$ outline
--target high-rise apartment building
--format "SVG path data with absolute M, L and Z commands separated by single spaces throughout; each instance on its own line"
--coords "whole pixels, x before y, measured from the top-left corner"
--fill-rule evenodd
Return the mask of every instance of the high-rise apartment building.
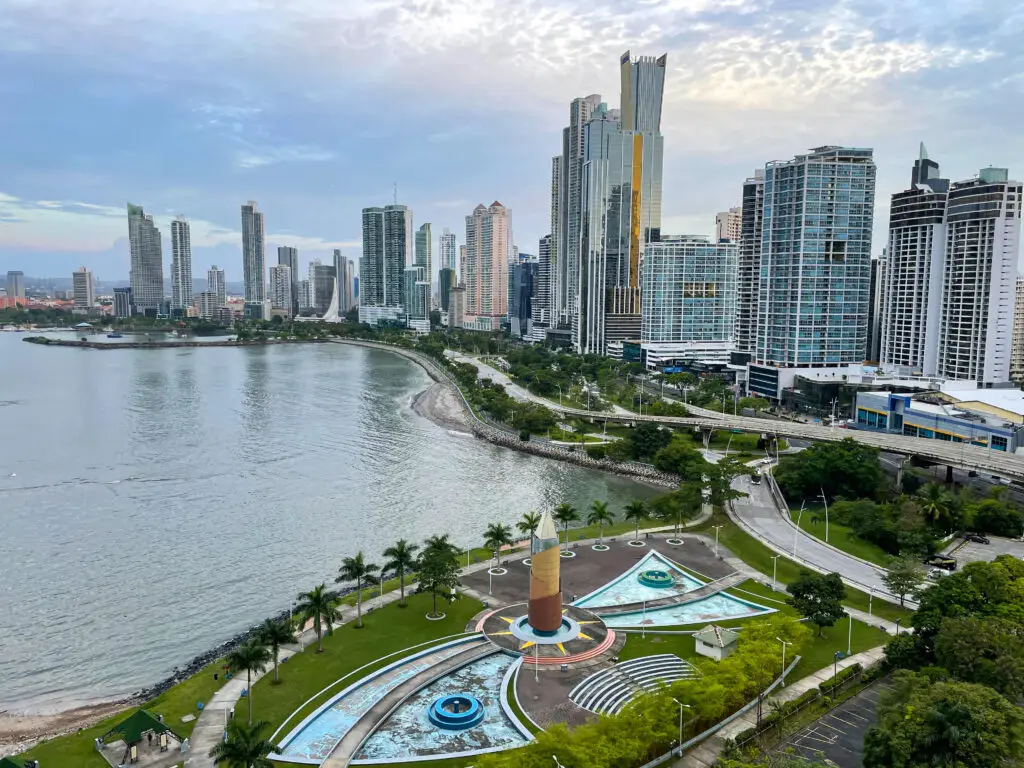
M 84 266 L 73 272 L 73 290 L 74 308 L 77 310 L 88 310 L 93 308 L 95 304 L 95 298 L 92 273 Z
M 304 314 L 310 314 L 313 310 L 311 284 L 308 279 L 299 280 L 299 300 L 300 312 Z
M 220 307 L 218 303 L 219 299 L 218 295 L 215 291 L 207 290 L 196 295 L 194 302 L 198 315 L 201 319 L 208 320 L 212 320 Z
M 323 265 L 320 260 L 312 260 L 309 265 L 308 271 L 311 296 L 311 306 L 315 314 L 319 316 L 325 315 L 330 307 L 334 294 L 336 278 L 334 265 Z
M 735 333 L 735 343 L 738 350 L 750 353 L 754 350 L 756 335 L 758 288 L 760 273 L 764 196 L 764 169 L 758 169 L 744 182 L 741 210 L 740 243 L 737 286 L 737 317 Z
M 130 280 L 135 308 L 141 314 L 155 315 L 163 299 L 162 245 L 160 232 L 153 222 L 152 216 L 145 214 L 142 207 L 127 203 L 127 209 L 131 265 L 130 270 Z
M 171 282 L 172 292 L 171 309 L 183 311 L 193 303 L 192 263 L 190 237 L 190 226 L 185 216 L 177 216 L 171 224 L 172 245 Z
M 439 270 L 438 277 L 438 296 L 440 308 L 443 312 L 447 312 L 449 308 L 449 293 L 451 289 L 457 285 L 456 272 L 452 269 L 443 267 Z
M 599 104 L 584 128 L 584 153 L 581 196 L 582 206 L 575 307 L 571 322 L 574 348 L 581 353 L 616 354 L 615 347 L 621 348 L 622 341 L 639 337 L 641 324 L 640 273 L 644 246 L 660 240 L 663 154 L 663 141 L 660 126 L 666 56 L 631 59 L 628 50 L 620 59 L 623 110 L 610 110 Z
M 355 262 L 351 259 L 347 259 L 346 280 L 344 287 L 344 300 L 349 312 L 357 306 L 357 290 L 358 278 L 355 271 Z
M 413 265 L 425 268 L 426 280 L 432 283 L 433 269 L 432 246 L 432 231 L 430 223 L 425 223 L 416 230 L 414 241 L 414 258 Z
M 404 205 L 390 205 L 383 207 L 364 208 L 362 212 L 363 249 L 359 269 L 359 322 L 375 325 L 380 321 L 397 320 L 404 316 L 405 284 L 405 267 L 413 261 L 413 233 L 412 212 Z
M 1016 282 L 1016 292 L 1012 339 L 1011 364 L 1010 376 L 1011 380 L 1019 384 L 1024 382 L 1024 277 L 1018 276 Z
M 293 281 L 290 266 L 280 263 L 270 268 L 269 297 L 272 312 L 287 317 L 293 317 L 293 308 L 296 303 L 293 299 L 292 290 Z
M 117 287 L 113 289 L 114 303 L 114 313 L 116 318 L 121 319 L 128 318 L 135 314 L 135 310 L 131 287 Z
M 248 201 L 241 209 L 243 263 L 244 297 L 246 304 L 263 304 L 266 300 L 266 282 L 264 227 L 264 214 L 259 211 L 256 201 Z
M 293 305 L 292 310 L 293 316 L 298 314 L 299 308 L 298 283 L 300 275 L 299 270 L 299 256 L 297 247 L 283 246 L 278 246 L 278 265 L 288 266 L 292 282 L 291 293 Z
M 351 310 L 354 305 L 352 294 L 352 284 L 354 277 L 354 265 L 352 261 L 344 257 L 340 250 L 335 249 L 333 253 L 335 270 L 337 276 L 338 308 L 339 314 L 343 314 Z
M 521 338 L 530 334 L 533 321 L 533 301 L 538 263 L 536 259 L 526 254 L 522 254 L 510 267 L 510 286 L 508 302 L 508 312 L 511 335 Z
M 464 327 L 480 330 L 498 330 L 507 313 L 507 272 L 512 245 L 509 211 L 496 200 L 489 208 L 479 204 L 470 216 L 466 217 L 465 274 L 465 295 L 466 301 Z
M 945 219 L 949 180 L 940 177 L 939 164 L 929 158 L 922 143 L 919 158 L 915 161 L 908 190 L 892 194 L 880 324 L 881 337 L 879 359 L 882 364 L 910 374 L 936 375 L 938 341 L 945 249 Z
M 1007 168 L 983 168 L 975 178 L 950 184 L 945 217 L 945 250 L 938 341 L 937 372 L 940 376 L 977 382 L 981 387 L 1010 381 L 1010 363 L 1021 228 L 1022 183 L 1009 180 Z
M 716 213 L 716 226 L 715 241 L 728 240 L 732 242 L 740 242 L 742 234 L 742 223 L 743 213 L 741 207 L 732 207 L 728 211 Z
M 552 324 L 551 293 L 552 253 L 553 236 L 549 234 L 540 239 L 538 247 L 538 259 L 533 284 L 533 292 L 531 304 L 532 310 L 532 322 L 535 330 L 546 329 Z
M 458 283 L 461 287 L 465 285 L 466 265 L 466 249 L 465 245 L 459 246 L 459 256 L 457 273 L 458 273 Z
M 406 313 L 407 326 L 419 332 L 426 333 L 430 330 L 429 318 L 431 295 L 431 285 L 427 278 L 426 267 L 415 265 L 407 267 L 404 273 L 405 281 L 405 296 L 404 305 Z
M 551 314 L 550 326 L 554 327 L 560 322 L 567 322 L 567 313 L 562 308 L 565 303 L 565 287 L 562 282 L 564 277 L 565 247 L 564 239 L 567 235 L 565 228 L 567 184 L 567 175 L 565 171 L 565 150 L 568 144 L 567 128 L 563 132 L 563 153 L 552 157 L 552 165 L 550 191 L 550 246 L 548 286 L 549 297 L 547 301 Z
M 754 361 L 750 368 L 749 389 L 775 400 L 792 381 L 799 369 L 838 367 L 863 362 L 866 355 L 872 224 L 876 170 L 871 149 L 824 146 L 788 161 L 771 162 L 766 165 Z
M 217 265 L 212 265 L 207 272 L 207 291 L 217 294 L 217 307 L 226 307 L 227 303 L 225 274 L 224 270 L 218 268 Z
M 10 298 L 14 299 L 16 303 L 25 299 L 25 288 L 24 273 L 21 271 L 13 270 L 7 272 L 6 281 L 6 295 Z
M 734 344 L 736 312 L 739 244 L 725 240 L 713 243 L 704 238 L 692 237 L 677 237 L 651 243 L 645 248 L 642 293 L 642 326 L 639 338 L 644 347 L 656 351 L 660 357 L 700 359 L 716 358 L 726 363 Z
M 450 232 L 450 228 L 444 228 L 439 240 L 440 259 L 439 264 L 439 269 L 449 269 L 457 272 L 457 258 L 456 235 Z
M 448 322 L 450 328 L 460 328 L 464 327 L 466 300 L 466 288 L 461 286 L 450 288 L 449 297 Z
M 869 293 L 870 299 L 868 314 L 868 343 L 867 360 L 876 363 L 881 360 L 882 318 L 884 305 L 885 285 L 885 276 L 887 260 L 884 248 L 882 256 L 871 260 Z

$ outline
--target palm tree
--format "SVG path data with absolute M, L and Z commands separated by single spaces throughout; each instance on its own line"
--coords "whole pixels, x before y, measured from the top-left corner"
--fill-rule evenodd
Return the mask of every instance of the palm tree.
M 648 514 L 645 504 L 639 500 L 635 500 L 626 505 L 624 512 L 624 518 L 635 522 L 635 528 L 634 541 L 638 541 L 639 523 L 646 518 Z
M 614 518 L 609 510 L 607 502 L 594 500 L 591 505 L 591 510 L 586 520 L 588 526 L 598 525 L 599 529 L 598 543 L 603 538 L 603 526 L 613 524 Z
M 925 518 L 937 524 L 945 520 L 948 515 L 949 494 L 945 488 L 937 483 L 929 483 L 922 487 L 917 495 L 921 506 L 921 511 Z
M 410 544 L 406 539 L 401 539 L 393 545 L 384 550 L 383 554 L 388 559 L 384 566 L 385 570 L 397 572 L 400 580 L 400 606 L 405 608 L 406 604 L 404 594 L 404 580 L 406 573 L 415 568 L 416 558 L 416 552 L 420 545 Z
M 298 594 L 296 612 L 302 623 L 310 619 L 313 619 L 313 627 L 317 635 L 317 653 L 322 653 L 322 637 L 324 625 L 328 635 L 332 635 L 334 622 L 340 621 L 341 615 L 336 605 L 337 597 L 336 593 L 327 590 L 326 585 L 323 583 L 308 592 Z
M 253 693 L 251 683 L 251 673 L 256 672 L 262 672 L 271 658 L 270 651 L 257 636 L 237 647 L 227 655 L 226 659 L 229 669 L 235 673 L 245 670 L 247 678 L 248 724 L 252 725 L 252 705 Z
M 271 650 L 274 667 L 274 682 L 279 684 L 279 653 L 281 645 L 294 644 L 297 640 L 294 631 L 287 621 L 275 621 L 271 619 L 267 619 L 257 632 L 258 639 Z
M 565 540 L 565 551 L 568 551 L 568 527 L 570 523 L 578 521 L 581 518 L 577 509 L 568 503 L 562 503 L 557 506 L 552 515 L 553 519 L 558 523 L 563 525 Z
M 520 533 L 532 539 L 536 532 L 541 520 L 541 515 L 534 511 L 531 511 L 523 514 L 522 519 L 515 525 Z
M 277 751 L 279 746 L 262 738 L 260 733 L 270 725 L 263 721 L 247 726 L 232 720 L 227 726 L 227 739 L 216 744 L 207 755 L 218 763 L 222 763 L 227 768 L 274 768 L 273 762 L 269 759 L 268 755 Z
M 510 526 L 497 523 L 492 523 L 486 528 L 484 536 L 484 546 L 493 552 L 496 567 L 498 564 L 499 552 L 501 547 L 512 543 L 512 535 Z
M 340 575 L 336 578 L 336 582 L 356 581 L 357 617 L 356 628 L 362 628 L 363 624 L 361 616 L 361 592 L 363 584 L 372 585 L 378 581 L 375 575 L 380 569 L 376 564 L 366 562 L 362 550 L 353 557 L 345 557 L 339 571 Z

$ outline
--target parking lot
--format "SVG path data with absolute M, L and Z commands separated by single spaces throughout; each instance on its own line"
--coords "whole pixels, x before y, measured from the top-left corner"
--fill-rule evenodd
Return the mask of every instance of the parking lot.
M 988 545 L 974 542 L 965 542 L 961 539 L 956 540 L 944 552 L 951 554 L 957 559 L 958 565 L 962 566 L 969 562 L 976 561 L 991 561 L 1001 554 L 1010 554 L 1019 558 L 1024 558 L 1024 542 L 1017 541 L 1012 539 L 990 536 Z
M 862 692 L 841 704 L 791 737 L 777 749 L 781 752 L 789 751 L 812 764 L 834 765 L 840 768 L 858 768 L 862 765 L 863 739 L 867 731 L 877 720 L 878 698 L 891 689 L 887 678 L 878 681 Z

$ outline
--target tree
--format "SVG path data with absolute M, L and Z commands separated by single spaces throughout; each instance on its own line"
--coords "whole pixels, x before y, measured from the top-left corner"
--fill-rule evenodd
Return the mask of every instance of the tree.
M 282 645 L 297 643 L 297 639 L 291 626 L 285 621 L 275 621 L 271 619 L 267 619 L 256 632 L 260 641 L 270 649 L 274 667 L 274 682 L 279 684 L 279 652 Z
M 634 541 L 638 541 L 640 522 L 647 518 L 648 511 L 643 501 L 639 500 L 634 500 L 626 505 L 624 512 L 624 520 L 635 522 Z
M 671 437 L 670 443 L 656 452 L 653 462 L 654 466 L 661 471 L 679 474 L 684 479 L 698 478 L 702 475 L 709 464 L 703 456 L 685 436 L 677 434 Z
M 487 526 L 484 536 L 484 547 L 492 551 L 496 567 L 498 564 L 499 554 L 501 547 L 512 543 L 512 534 L 509 526 L 497 523 L 493 523 Z
M 271 658 L 270 650 L 263 644 L 258 635 L 237 647 L 227 655 L 226 661 L 230 670 L 235 673 L 245 670 L 247 677 L 248 724 L 252 726 L 252 703 L 253 693 L 251 683 L 251 673 L 256 672 L 262 672 Z
M 666 429 L 662 429 L 656 424 L 652 422 L 640 422 L 632 431 L 628 439 L 630 443 L 632 456 L 636 459 L 651 458 L 655 456 L 657 452 L 668 445 L 672 438 L 672 433 Z
M 577 509 L 571 505 L 563 502 L 556 507 L 552 515 L 553 520 L 564 527 L 565 551 L 568 551 L 568 527 L 570 523 L 580 520 L 580 515 Z
M 891 594 L 899 597 L 901 606 L 905 605 L 905 596 L 915 591 L 920 585 L 924 579 L 925 573 L 918 560 L 911 556 L 905 556 L 891 560 L 888 570 L 882 577 L 882 581 Z
M 769 401 L 758 397 L 744 397 L 739 399 L 737 405 L 740 410 L 747 409 L 757 412 L 767 410 L 770 406 Z
M 706 485 L 710 493 L 709 500 L 712 506 L 723 511 L 730 501 L 744 497 L 748 494 L 733 488 L 733 482 L 739 475 L 751 475 L 753 470 L 736 457 L 724 457 L 714 464 L 709 464 L 705 471 Z
M 541 515 L 534 511 L 523 513 L 521 520 L 516 525 L 519 532 L 531 540 L 531 555 L 532 553 L 532 540 L 536 533 L 541 521 Z
M 333 635 L 333 625 L 340 620 L 341 615 L 336 605 L 337 599 L 337 594 L 327 590 L 326 584 L 322 583 L 310 591 L 299 594 L 296 612 L 302 623 L 310 619 L 313 619 L 313 627 L 317 635 L 317 653 L 322 653 L 322 636 L 324 627 L 326 627 L 328 635 Z
M 703 494 L 703 484 L 699 481 L 689 481 L 681 484 L 678 490 L 665 493 L 657 497 L 650 502 L 650 513 L 657 519 L 674 524 L 674 535 L 678 538 L 683 521 L 696 516 L 700 511 L 704 501 Z
M 614 522 L 614 518 L 609 509 L 607 502 L 595 500 L 591 505 L 591 510 L 587 518 L 586 522 L 588 526 L 598 525 L 599 529 L 598 541 L 600 542 L 603 537 L 603 529 L 604 525 L 610 525 Z
M 993 690 L 976 684 L 953 682 L 933 682 L 923 675 L 903 671 L 896 673 L 892 691 L 881 700 L 878 723 L 865 735 L 863 765 L 867 768 L 986 768 L 1015 765 L 1024 759 L 1024 713 Z
M 277 752 L 278 746 L 270 741 L 262 738 L 262 732 L 269 727 L 269 723 L 262 721 L 247 726 L 235 721 L 227 723 L 227 738 L 223 741 L 217 742 L 207 755 L 226 768 L 274 768 L 274 764 L 269 758 L 269 754 Z
M 944 619 L 935 641 L 936 661 L 958 679 L 987 686 L 994 689 L 1012 701 L 1018 701 L 1024 694 L 1024 627 L 1017 623 L 997 617 L 959 617 Z
M 817 443 L 796 455 L 783 457 L 775 473 L 776 480 L 788 499 L 798 504 L 802 499 L 815 497 L 823 492 L 829 500 L 839 497 L 848 499 L 873 498 L 881 494 L 885 487 L 886 481 L 878 460 L 878 450 L 848 438 L 836 443 Z
M 339 571 L 339 576 L 335 579 L 336 583 L 351 581 L 356 581 L 357 628 L 362 628 L 361 606 L 362 588 L 363 584 L 371 585 L 378 583 L 378 578 L 375 574 L 379 572 L 379 566 L 366 561 L 361 550 L 353 557 L 345 557 Z
M 406 539 L 400 539 L 396 543 L 384 550 L 383 555 L 387 560 L 383 567 L 387 571 L 397 572 L 400 582 L 400 607 L 406 607 L 406 601 L 404 595 L 404 580 L 407 573 L 415 568 L 418 545 L 409 543 Z
M 788 602 L 812 623 L 818 627 L 818 637 L 822 636 L 823 627 L 832 627 L 845 613 L 841 602 L 846 596 L 846 590 L 838 573 L 822 575 L 802 569 L 798 578 L 786 587 L 791 596 Z
M 428 544 L 425 548 L 419 564 L 419 584 L 421 590 L 430 592 L 433 597 L 433 607 L 431 617 L 439 616 L 437 609 L 437 594 L 449 595 L 458 586 L 459 572 L 456 549 L 448 543 L 446 535 L 442 537 L 432 537 L 435 541 L 434 545 Z
M 936 527 L 944 527 L 948 520 L 948 508 L 949 494 L 943 486 L 937 483 L 931 482 L 923 486 L 916 494 L 920 510 L 925 518 Z

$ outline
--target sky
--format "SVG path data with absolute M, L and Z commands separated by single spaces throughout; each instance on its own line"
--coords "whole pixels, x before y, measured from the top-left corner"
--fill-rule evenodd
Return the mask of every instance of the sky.
M 742 184 L 755 168 L 827 143 L 874 148 L 878 171 L 874 252 L 880 253 L 885 241 L 889 195 L 905 188 L 921 141 L 951 179 L 969 178 L 985 165 L 1009 167 L 1011 178 L 1024 178 L 1024 4 L 1016 0 L 429 0 L 27 0 L 4 0 L 0 23 L 0 270 L 20 269 L 30 276 L 66 276 L 84 264 L 102 281 L 128 278 L 126 201 L 145 206 L 169 238 L 169 220 L 180 213 L 192 221 L 193 274 L 200 278 L 216 262 L 232 281 L 241 279 L 240 204 L 255 199 L 265 213 L 269 264 L 276 262 L 276 245 L 296 245 L 303 263 L 338 248 L 359 263 L 361 208 L 398 200 L 412 208 L 415 225 L 430 221 L 436 237 L 448 226 L 463 240 L 466 217 L 478 203 L 499 201 L 510 209 L 517 246 L 532 254 L 549 227 L 550 169 L 573 98 L 597 92 L 617 108 L 619 55 L 669 55 L 662 126 L 665 154 L 662 232 L 712 234 L 715 212 L 739 204 Z

